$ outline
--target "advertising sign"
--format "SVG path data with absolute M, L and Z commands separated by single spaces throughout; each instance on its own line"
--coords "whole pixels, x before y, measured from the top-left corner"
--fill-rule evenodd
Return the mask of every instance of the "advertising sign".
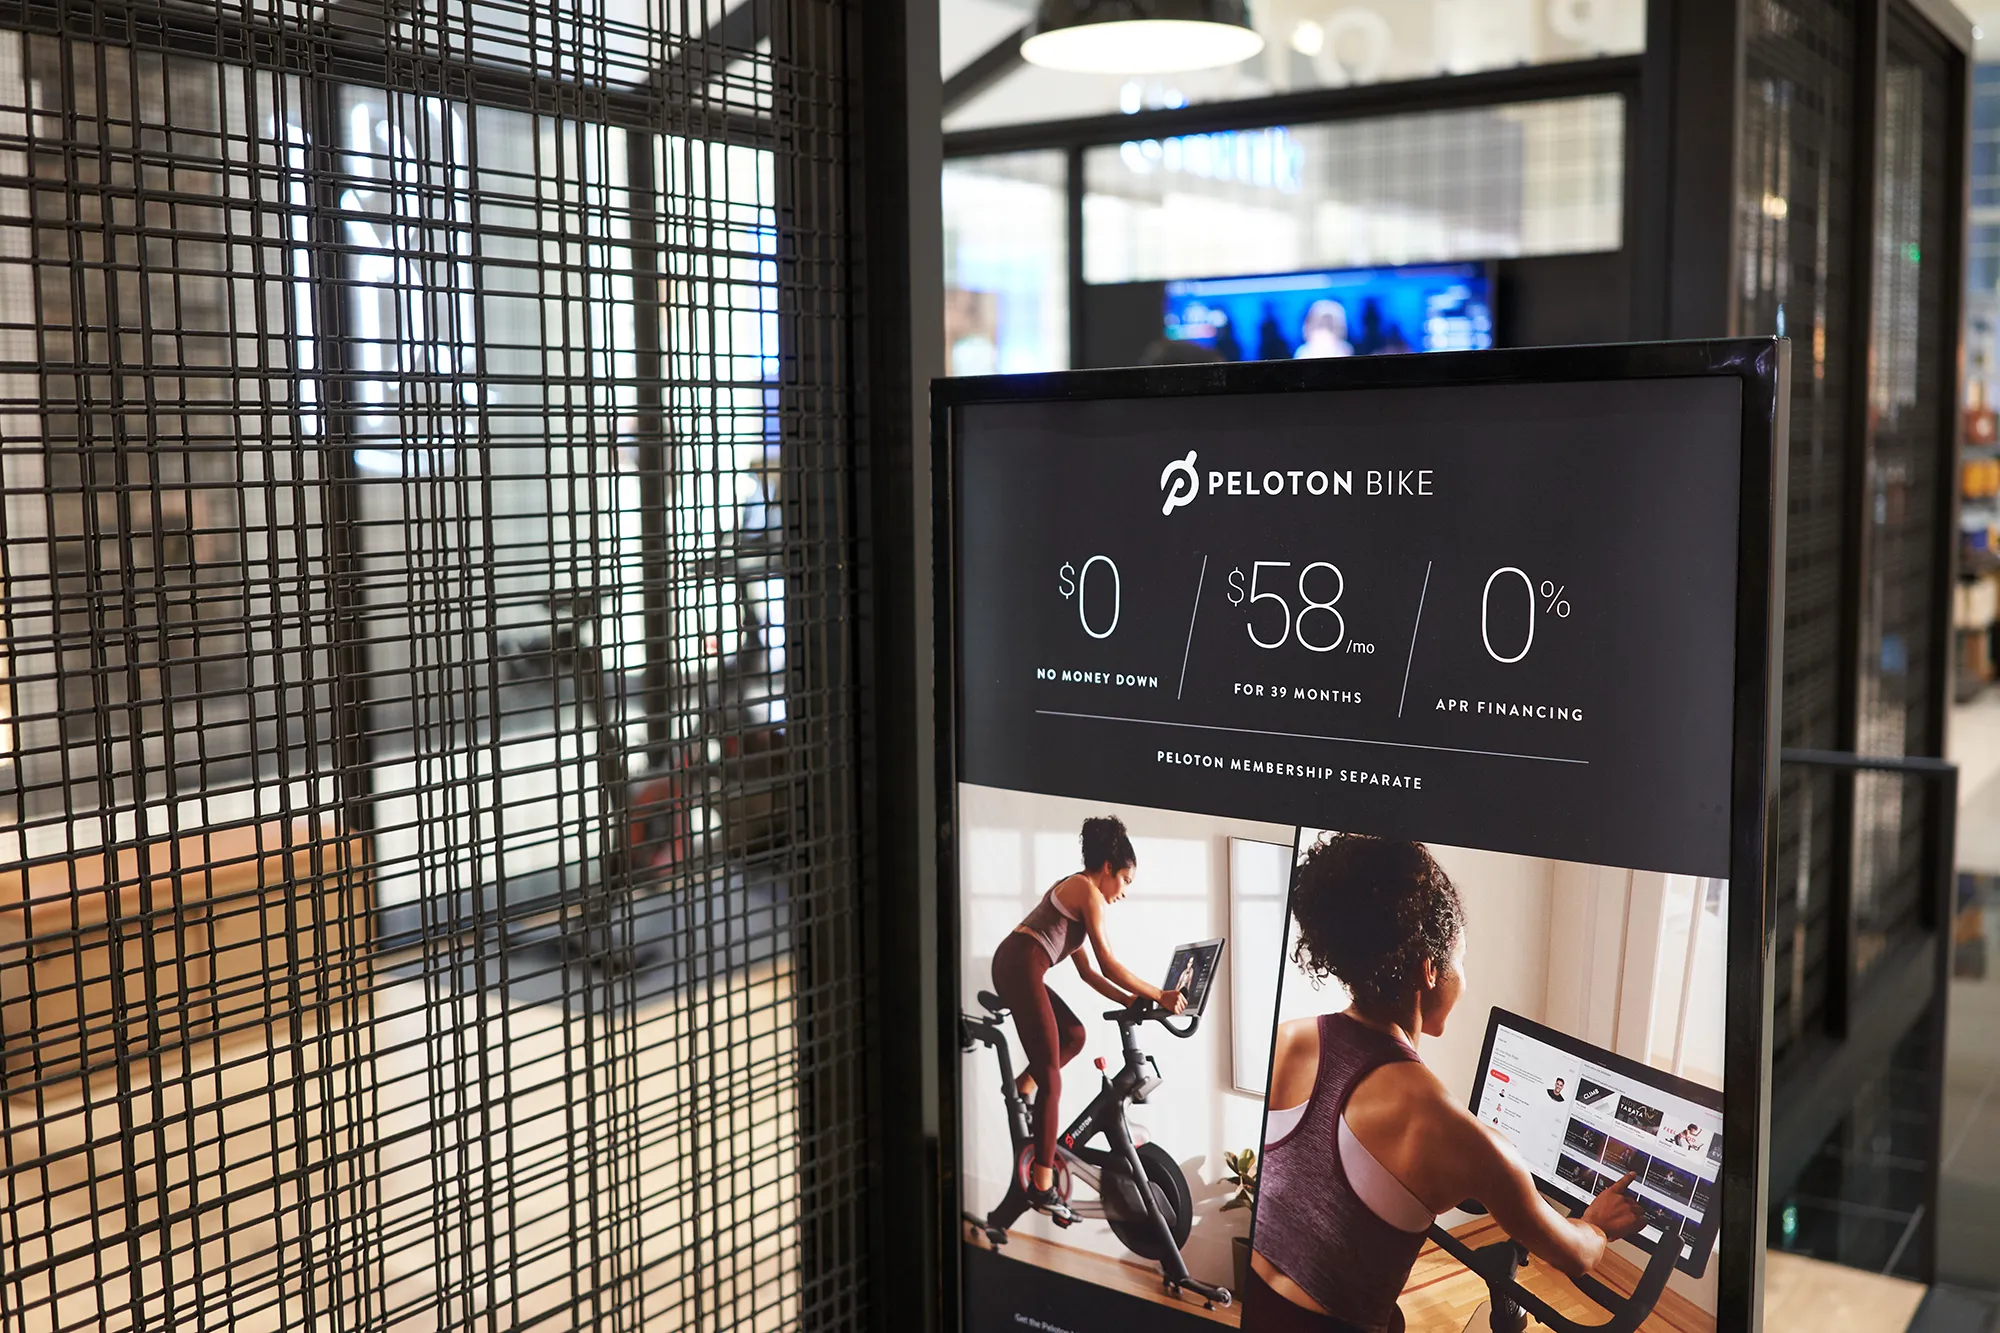
M 1758 1311 L 1767 1076 L 1764 894 L 1769 825 L 1786 345 L 1753 340 L 1177 368 L 944 381 L 934 391 L 938 532 L 946 1180 L 958 1281 L 947 1323 L 967 1330 L 1350 1329 L 1448 1333 L 1505 1325 L 1513 1306 L 1556 1328 L 1749 1329 Z

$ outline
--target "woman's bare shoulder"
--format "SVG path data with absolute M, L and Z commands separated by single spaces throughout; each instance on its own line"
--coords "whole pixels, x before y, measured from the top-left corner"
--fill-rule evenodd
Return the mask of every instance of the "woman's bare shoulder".
M 1453 1099 L 1438 1076 L 1420 1061 L 1393 1061 L 1376 1068 L 1356 1084 L 1348 1104 L 1350 1121 L 1358 1134 L 1364 1124 L 1394 1129 L 1401 1135 L 1416 1130 L 1449 1132 L 1465 1124 L 1476 1124 L 1462 1107 Z
M 1075 909 L 1082 907 L 1085 896 L 1099 893 L 1097 887 L 1087 874 L 1080 871 L 1071 873 L 1058 882 L 1055 888 L 1055 893 L 1065 906 Z
M 1274 1040 L 1274 1065 L 1280 1077 L 1287 1071 L 1302 1065 L 1313 1068 L 1317 1063 L 1319 1046 L 1318 1019 L 1309 1017 L 1282 1022 L 1277 1027 Z

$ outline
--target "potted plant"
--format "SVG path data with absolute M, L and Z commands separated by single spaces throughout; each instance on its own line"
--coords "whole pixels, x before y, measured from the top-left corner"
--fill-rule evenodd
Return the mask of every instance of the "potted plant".
M 1229 1172 L 1228 1181 L 1237 1188 L 1235 1193 L 1221 1210 L 1253 1209 L 1256 1201 L 1258 1163 L 1256 1150 L 1247 1148 L 1239 1152 L 1225 1152 L 1225 1164 Z M 1239 1296 L 1248 1287 L 1251 1249 L 1248 1235 L 1232 1238 L 1234 1269 L 1234 1290 Z

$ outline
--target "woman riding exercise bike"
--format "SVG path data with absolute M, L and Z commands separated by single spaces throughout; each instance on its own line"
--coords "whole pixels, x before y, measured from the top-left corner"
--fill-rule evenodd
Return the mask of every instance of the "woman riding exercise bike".
M 1512 1239 L 1568 1276 L 1587 1273 L 1612 1242 L 1638 1233 L 1644 1219 L 1624 1180 L 1605 1190 L 1573 1221 L 1543 1201 L 1529 1171 L 1509 1143 L 1453 1099 L 1417 1053 L 1421 1038 L 1440 1036 L 1464 988 L 1465 918 L 1456 887 L 1422 844 L 1335 833 L 1309 849 L 1297 872 L 1292 899 L 1298 965 L 1310 976 L 1338 978 L 1353 998 L 1346 1011 L 1282 1024 L 1276 1037 L 1245 1322 L 1262 1333 L 1398 1333 L 1405 1326 L 1397 1302 L 1435 1217 L 1469 1199 L 1479 1201 Z
M 1074 1220 L 1055 1185 L 1056 1143 L 1060 1125 L 1061 1069 L 1082 1050 L 1086 1030 L 1070 1008 L 1046 983 L 1047 971 L 1069 958 L 1087 985 L 1121 1007 L 1144 998 L 1177 1015 L 1186 1007 L 1179 990 L 1158 990 L 1123 965 L 1111 950 L 1105 934 L 1105 910 L 1124 897 L 1134 878 L 1137 858 L 1122 821 L 1113 816 L 1085 820 L 1081 836 L 1084 869 L 1055 883 L 995 951 L 992 972 L 995 989 L 1013 1016 L 1027 1066 L 1016 1085 L 1033 1104 L 1035 1147 L 1026 1194 L 1029 1205 L 1066 1225 Z M 1081 949 L 1087 938 L 1097 962 L 1095 969 Z

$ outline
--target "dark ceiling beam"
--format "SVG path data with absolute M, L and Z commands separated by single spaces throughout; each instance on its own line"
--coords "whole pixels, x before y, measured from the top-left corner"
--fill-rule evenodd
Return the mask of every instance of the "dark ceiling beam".
M 0 0 L 0 28 L 100 44 L 174 53 L 226 64 L 390 91 L 429 94 L 454 100 L 639 130 L 754 144 L 769 143 L 773 132 L 768 118 L 685 99 L 663 99 L 656 89 L 554 78 L 525 63 L 479 60 L 461 52 L 418 49 L 369 29 L 370 19 L 380 29 L 391 6 L 377 4 L 372 11 L 355 4 L 330 12 L 328 22 L 269 23 L 221 18 L 188 6 L 185 11 L 146 0 L 103 0 L 85 7 L 66 0 Z M 762 9 L 770 0 L 749 0 Z
M 711 82 L 723 74 L 731 62 L 754 54 L 760 42 L 771 35 L 773 0 L 744 0 L 726 12 L 702 34 L 688 37 L 672 59 L 655 71 L 643 86 L 648 93 L 671 99 L 690 99 L 702 96 Z
M 1302 124 L 1446 109 L 1490 109 L 1499 105 L 1603 94 L 1636 95 L 1642 57 L 1618 56 L 1355 86 L 1324 87 L 1254 98 L 1033 123 L 997 125 L 950 132 L 943 137 L 946 159 L 1058 148 L 1081 148 L 1130 140 Z
M 1032 31 L 1032 25 L 1024 25 L 979 55 L 943 81 L 942 112 L 946 116 L 1024 64 L 1021 54 L 1022 44 Z

